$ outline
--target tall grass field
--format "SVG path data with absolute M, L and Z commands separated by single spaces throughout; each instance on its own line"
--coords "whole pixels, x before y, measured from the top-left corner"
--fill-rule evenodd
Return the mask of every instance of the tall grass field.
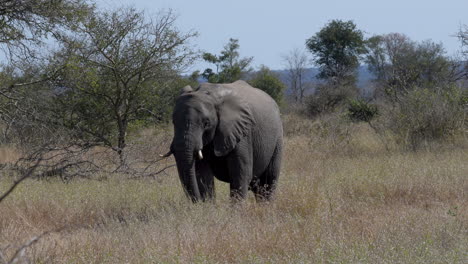
M 311 132 L 317 124 L 285 116 L 285 148 L 282 171 L 275 200 L 269 203 L 256 203 L 252 194 L 243 204 L 233 204 L 229 201 L 227 184 L 216 181 L 216 201 L 207 203 L 192 204 L 185 198 L 175 167 L 153 178 L 132 179 L 126 175 L 95 175 L 90 179 L 75 179 L 66 183 L 58 179 L 24 181 L 0 206 L 0 250 L 7 261 L 20 247 L 38 235 L 49 232 L 25 250 L 19 261 L 34 263 L 468 263 L 468 148 L 461 143 L 411 151 L 393 148 L 364 125 L 353 125 L 348 136 L 336 135 L 331 131 L 318 135 Z M 18 155 L 12 147 L 0 149 L 1 162 L 8 162 Z M 5 172 L 0 178 L 1 194 L 16 179 Z M 173 163 L 172 158 L 163 162 Z

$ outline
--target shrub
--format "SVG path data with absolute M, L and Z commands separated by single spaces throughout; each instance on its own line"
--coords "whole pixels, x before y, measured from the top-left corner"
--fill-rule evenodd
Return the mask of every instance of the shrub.
M 325 84 L 318 87 L 318 91 L 313 95 L 306 97 L 306 110 L 309 116 L 314 117 L 320 114 L 325 113 L 333 112 L 338 108 L 345 105 L 345 102 L 349 99 L 355 96 L 357 92 L 356 88 L 351 86 L 339 86 L 327 85 Z
M 362 121 L 365 122 L 369 122 L 378 115 L 378 110 L 377 106 L 369 103 L 361 99 L 354 99 L 349 101 L 347 115 L 350 119 L 350 120 L 354 122 L 358 122 Z
M 467 125 L 466 115 L 468 108 L 465 101 L 466 93 L 459 88 L 454 87 L 442 90 L 422 89 L 415 89 L 408 92 L 405 97 L 402 97 L 390 115 L 390 129 L 407 145 L 415 149 L 425 142 L 436 140 L 446 139 L 458 133 L 464 133 Z
M 284 92 L 286 85 L 279 79 L 278 75 L 273 72 L 266 66 L 262 65 L 259 71 L 254 74 L 252 79 L 248 81 L 250 85 L 264 91 L 272 97 L 276 101 L 278 105 L 281 105 Z

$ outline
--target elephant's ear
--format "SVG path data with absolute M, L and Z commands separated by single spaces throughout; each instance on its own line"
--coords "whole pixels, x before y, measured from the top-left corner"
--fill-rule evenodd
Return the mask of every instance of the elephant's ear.
M 234 149 L 239 141 L 248 134 L 254 122 L 253 116 L 250 108 L 246 102 L 234 95 L 228 95 L 219 107 L 218 110 L 218 117 L 219 119 L 217 128 L 214 139 L 214 151 L 216 156 L 223 156 L 225 155 Z

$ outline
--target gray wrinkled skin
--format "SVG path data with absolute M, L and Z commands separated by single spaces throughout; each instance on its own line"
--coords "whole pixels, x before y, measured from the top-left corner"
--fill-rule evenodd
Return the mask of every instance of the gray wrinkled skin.
M 230 84 L 202 84 L 194 91 L 189 86 L 183 88 L 182 93 L 177 100 L 173 115 L 174 135 L 171 150 L 175 157 L 180 179 L 187 195 L 193 202 L 211 200 L 214 196 L 214 177 L 230 184 L 230 197 L 235 201 L 244 199 L 249 189 L 253 191 L 257 200 L 270 200 L 275 190 L 279 175 L 282 153 L 282 143 L 283 131 L 278 106 L 272 98 L 261 90 L 252 87 L 244 81 L 237 81 Z M 198 155 L 201 149 L 202 158 Z

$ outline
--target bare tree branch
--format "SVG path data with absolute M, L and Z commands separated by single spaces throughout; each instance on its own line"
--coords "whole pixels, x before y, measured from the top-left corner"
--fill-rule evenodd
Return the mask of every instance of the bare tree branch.
M 283 56 L 283 60 L 287 69 L 288 76 L 289 82 L 289 86 L 292 91 L 295 102 L 302 102 L 306 91 L 308 87 L 305 83 L 306 76 L 305 75 L 306 71 L 306 67 L 309 63 L 309 59 L 304 51 L 296 48 L 292 50 L 289 54 Z
M 37 159 L 35 163 L 18 179 L 14 181 L 14 183 L 10 186 L 8 190 L 0 196 L 0 203 L 11 194 L 18 185 L 23 181 L 32 176 L 34 172 L 37 168 L 42 160 L 41 159 Z

